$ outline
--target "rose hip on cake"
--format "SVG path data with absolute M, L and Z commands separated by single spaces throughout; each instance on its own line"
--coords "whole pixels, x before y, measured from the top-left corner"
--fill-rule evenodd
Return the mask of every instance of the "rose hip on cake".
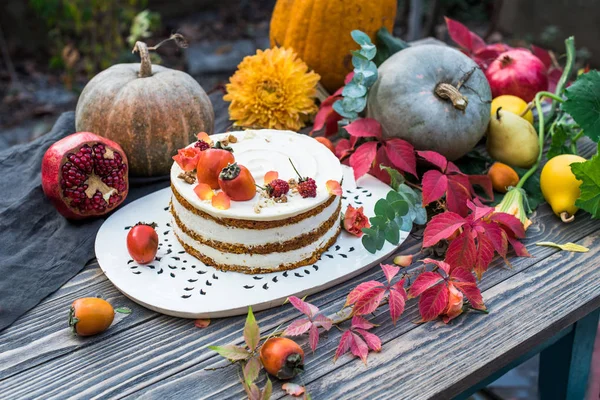
M 290 162 L 294 170 L 299 178 L 297 186 L 298 193 L 304 198 L 312 197 L 316 197 L 316 193 L 317 187 L 316 183 L 314 179 L 309 177 L 302 177 L 296 168 L 291 159 L 290 158 Z
M 259 188 L 265 191 L 269 197 L 274 198 L 280 198 L 288 193 L 290 189 L 289 183 L 281 179 L 272 179 L 268 184 L 263 187 L 256 185 Z
M 231 151 L 217 148 L 212 148 L 199 152 L 199 157 L 197 167 L 197 177 L 198 183 L 204 183 L 209 185 L 213 189 L 219 189 L 219 183 L 218 179 L 220 173 L 226 166 L 235 162 L 235 158 Z
M 41 170 L 43 191 L 58 211 L 67 218 L 74 219 L 82 219 L 106 214 L 119 206 L 125 199 L 129 190 L 128 175 L 128 164 L 126 155 L 118 144 L 110 140 L 88 132 L 79 132 L 66 137 L 53 144 L 46 152 L 43 157 Z
M 256 193 L 255 181 L 249 170 L 245 166 L 234 163 L 223 168 L 219 175 L 218 182 L 220 188 L 228 195 L 231 200 L 238 201 L 247 201 L 253 199 Z

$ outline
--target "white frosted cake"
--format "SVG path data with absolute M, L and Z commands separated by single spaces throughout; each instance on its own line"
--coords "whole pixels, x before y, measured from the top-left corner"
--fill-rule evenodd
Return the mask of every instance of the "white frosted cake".
M 274 201 L 261 190 L 249 201 L 231 201 L 229 209 L 219 209 L 213 206 L 210 200 L 201 200 L 194 190 L 198 183 L 189 183 L 180 178 L 183 171 L 176 162 L 171 169 L 171 185 L 173 193 L 171 202 L 172 224 L 174 232 L 186 251 L 206 264 L 224 270 L 231 270 L 247 273 L 263 273 L 294 268 L 314 263 L 335 241 L 340 232 L 341 197 L 329 193 L 325 183 L 330 180 L 342 181 L 342 169 L 339 161 L 330 150 L 311 137 L 288 131 L 266 130 L 248 130 L 210 136 L 213 142 L 224 141 L 231 147 L 237 163 L 247 167 L 258 185 L 262 185 L 265 173 L 276 170 L 281 180 L 299 179 L 292 166 L 290 159 L 302 177 L 312 177 L 317 185 L 316 196 L 303 198 L 293 187 L 287 194 L 284 202 Z

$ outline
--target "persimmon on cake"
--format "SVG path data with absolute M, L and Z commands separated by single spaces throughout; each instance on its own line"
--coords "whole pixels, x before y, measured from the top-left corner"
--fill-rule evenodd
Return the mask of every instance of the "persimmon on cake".
M 339 161 L 329 149 L 311 137 L 289 131 L 266 130 L 250 130 L 214 135 L 209 138 L 214 142 L 223 142 L 232 148 L 235 161 L 249 169 L 257 185 L 263 186 L 265 174 L 270 171 L 277 171 L 279 179 L 299 181 L 296 168 L 302 177 L 314 178 L 316 185 L 316 196 L 303 198 L 292 181 L 290 190 L 283 199 L 270 198 L 265 190 L 258 189 L 253 199 L 246 201 L 231 201 L 228 209 L 219 209 L 209 200 L 202 200 L 194 190 L 199 183 L 195 182 L 191 184 L 180 178 L 183 171 L 176 162 L 171 169 L 171 188 L 173 193 L 171 200 L 172 225 L 175 235 L 186 251 L 208 265 L 221 269 L 253 274 L 285 270 L 315 263 L 319 258 L 336 240 L 340 232 L 341 196 L 331 195 L 325 186 L 328 180 L 342 181 L 342 169 Z

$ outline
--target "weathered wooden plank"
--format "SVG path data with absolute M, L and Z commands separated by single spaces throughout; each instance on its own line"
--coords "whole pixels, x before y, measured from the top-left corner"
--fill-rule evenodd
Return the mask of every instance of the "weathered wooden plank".
M 92 285 L 74 290 L 70 290 L 82 285 L 73 283 L 66 288 L 61 289 L 62 295 L 57 298 L 49 298 L 31 310 L 14 324 L 0 334 L 0 380 L 3 380 L 19 372 L 36 366 L 46 361 L 81 348 L 93 345 L 142 322 L 157 317 L 158 314 L 134 303 L 120 293 L 108 280 L 105 279 Z M 75 299 L 83 297 L 94 297 L 100 295 L 116 307 L 121 306 L 130 307 L 133 311 L 131 315 L 116 314 L 115 319 L 110 329 L 99 335 L 87 338 L 81 338 L 71 333 L 67 323 L 68 311 L 71 304 Z M 84 277 L 88 275 L 94 278 L 79 279 L 80 283 L 85 282 L 95 281 L 99 268 L 89 270 L 82 274 Z
M 67 396 L 87 398 L 93 395 L 115 396 L 129 391 L 131 387 L 144 387 L 152 381 L 156 381 L 197 364 L 203 358 L 213 357 L 214 353 L 206 351 L 206 346 L 217 342 L 226 343 L 236 340 L 241 340 L 241 332 L 244 321 L 244 317 L 214 320 L 208 328 L 200 330 L 194 327 L 192 321 L 161 316 L 132 329 L 117 333 L 101 345 L 97 343 L 48 362 L 38 368 L 30 369 L 12 378 L 0 382 L 0 389 L 4 396 L 20 398 L 42 396 L 49 398 L 56 396 Z M 296 316 L 288 307 L 257 314 L 264 329 L 272 329 Z M 316 304 L 322 305 L 345 296 L 353 284 L 349 282 L 332 290 L 313 296 Z M 405 243 L 412 244 L 408 251 L 417 252 L 421 244 L 415 239 L 410 239 Z M 73 375 L 73 365 L 87 365 L 85 370 L 79 369 L 77 375 Z M 380 272 L 371 270 L 360 277 L 366 279 Z
M 357 361 L 308 384 L 308 389 L 315 398 L 405 398 L 409 399 L 432 398 L 450 398 L 511 361 L 559 331 L 600 306 L 600 271 L 595 260 L 599 254 L 600 235 L 596 234 L 580 243 L 593 249 L 588 253 L 573 253 L 561 252 L 531 266 L 524 272 L 510 278 L 486 291 L 485 296 L 488 304 L 495 314 L 495 318 L 461 318 L 448 327 L 439 322 L 420 326 L 386 344 L 383 351 L 371 359 L 369 368 L 364 368 Z M 385 375 L 385 379 L 380 379 L 381 368 L 394 372 Z
M 233 369 L 215 372 L 207 372 L 202 370 L 207 367 L 218 367 L 227 364 L 218 358 L 203 359 L 198 364 L 170 378 L 162 380 L 154 387 L 149 387 L 141 392 L 149 390 L 152 397 L 169 396 L 169 393 L 175 392 L 182 396 L 203 396 L 221 398 L 238 397 L 242 396 L 237 379 L 237 371 Z M 501 281 L 515 274 L 541 259 L 555 253 L 553 249 L 536 247 L 533 243 L 540 240 L 573 241 L 585 237 L 595 230 L 600 229 L 598 223 L 585 218 L 575 222 L 571 229 L 565 230 L 562 225 L 548 223 L 555 220 L 548 207 L 544 206 L 537 212 L 536 219 L 539 222 L 530 228 L 528 241 L 530 250 L 535 257 L 530 259 L 517 259 L 513 261 L 514 269 L 502 268 L 502 260 L 496 260 L 493 267 L 486 275 L 482 283 L 484 288 L 488 288 Z M 332 358 L 331 351 L 334 351 L 340 334 L 334 330 L 324 337 L 315 356 L 308 355 L 307 359 L 308 363 L 305 379 L 316 378 L 327 371 L 342 366 L 342 359 L 334 367 L 331 362 Z M 417 312 L 414 302 L 409 302 L 406 313 L 395 328 L 387 323 L 376 331 L 385 340 L 390 340 L 403 332 L 415 327 L 411 321 L 417 320 Z M 343 295 L 333 303 L 322 309 L 329 313 L 334 313 L 340 309 L 345 299 Z M 387 309 L 382 309 L 377 312 L 374 323 L 382 323 L 388 321 Z M 383 280 L 383 275 L 376 269 L 375 279 Z M 366 279 L 354 280 L 353 285 Z M 298 317 L 297 313 L 292 313 L 292 318 Z M 131 397 L 137 397 L 141 393 L 136 393 Z M 228 343 L 225 339 L 218 343 Z M 131 390 L 138 386 L 129 386 Z

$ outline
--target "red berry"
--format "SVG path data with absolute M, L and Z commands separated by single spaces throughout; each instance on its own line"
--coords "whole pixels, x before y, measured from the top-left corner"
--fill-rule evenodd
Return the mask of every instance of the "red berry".
M 198 140 L 194 145 L 194 147 L 198 148 L 202 151 L 204 151 L 210 148 L 210 147 L 209 143 L 208 143 L 203 140 Z
M 298 191 L 300 195 L 304 198 L 311 197 L 316 197 L 316 192 L 317 186 L 315 180 L 311 178 L 305 178 L 299 182 L 298 187 Z
M 289 183 L 281 179 L 275 179 L 268 184 L 266 188 L 268 193 L 270 197 L 278 198 L 288 193 L 289 189 Z

